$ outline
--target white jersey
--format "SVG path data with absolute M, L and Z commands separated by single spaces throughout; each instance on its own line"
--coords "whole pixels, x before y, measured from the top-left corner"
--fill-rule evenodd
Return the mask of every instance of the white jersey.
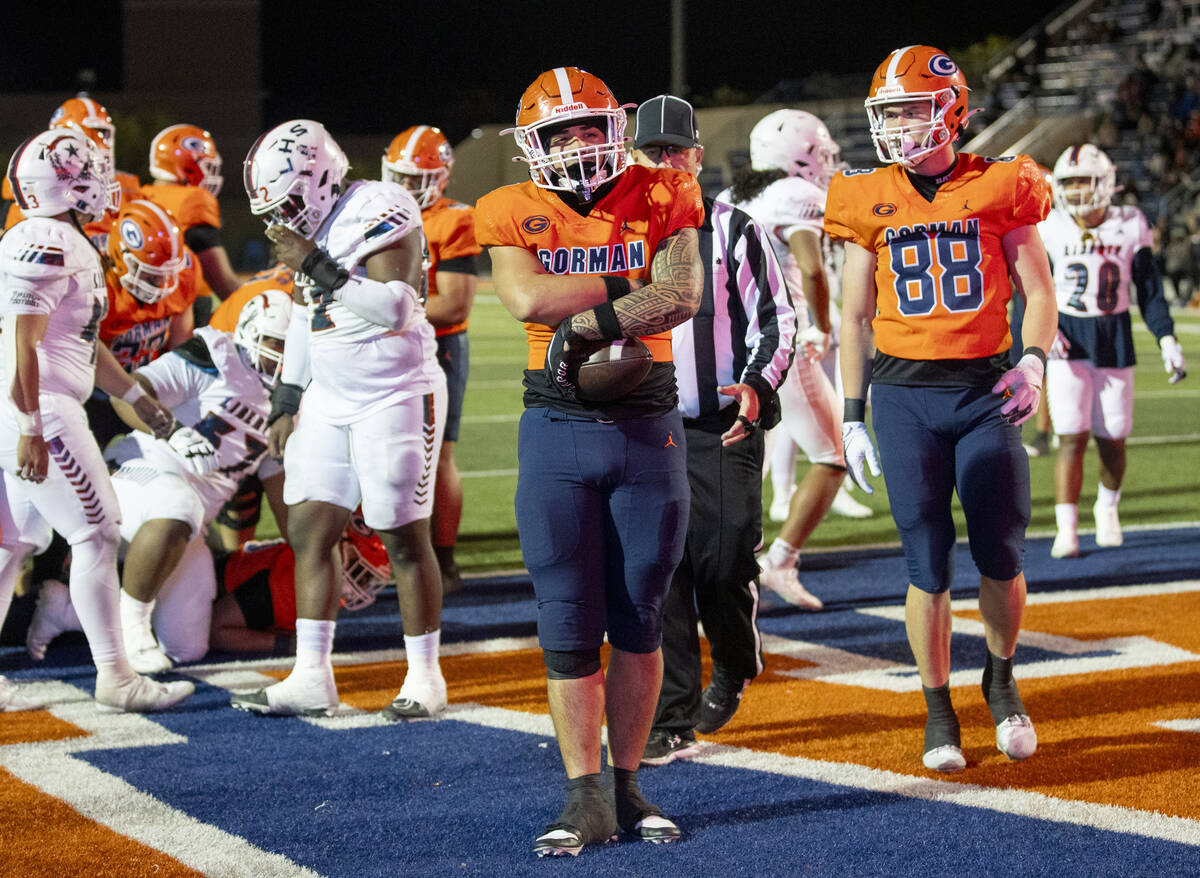
M 98 328 L 107 310 L 107 293 L 99 254 L 80 231 L 69 222 L 55 219 L 30 217 L 9 229 L 0 240 L 0 302 L 3 316 L 26 314 L 49 315 L 45 336 L 37 346 L 40 392 L 65 395 L 83 403 L 93 389 Z M 8 389 L 12 367 L 6 352 L 0 385 Z
M 281 464 L 267 456 L 267 419 L 270 409 L 269 394 L 256 371 L 246 364 L 230 335 L 206 326 L 197 330 L 192 340 L 138 370 L 137 374 L 148 379 L 160 402 L 172 411 L 177 420 L 203 434 L 216 446 L 220 467 L 204 477 L 192 473 L 167 442 L 137 431 L 114 448 L 109 455 L 119 464 L 140 457 L 155 471 L 175 473 L 185 478 L 203 503 L 206 521 L 211 520 L 234 493 L 240 478 L 255 473 L 265 479 L 283 470 Z
M 1061 313 L 1075 317 L 1092 318 L 1129 312 L 1134 255 L 1142 249 L 1152 246 L 1152 232 L 1143 213 L 1134 206 L 1109 207 L 1102 224 L 1084 231 L 1069 214 L 1056 208 L 1037 226 L 1052 264 L 1058 309 Z
M 309 307 L 309 353 L 312 381 L 305 394 L 306 410 L 317 412 L 330 423 L 350 423 L 386 405 L 416 395 L 429 393 L 443 374 L 437 364 L 434 331 L 419 302 L 403 329 L 394 330 L 369 322 L 338 301 L 315 291 L 310 279 L 298 272 L 295 279 Z M 352 275 L 366 276 L 365 259 L 410 234 L 423 235 L 420 210 L 413 196 L 400 184 L 377 181 L 357 181 L 348 188 L 318 231 L 315 243 Z
M 806 308 L 798 307 L 806 298 L 799 266 L 790 249 L 789 240 L 794 233 L 801 230 L 812 231 L 822 239 L 827 276 L 831 268 L 830 261 L 832 254 L 823 230 L 827 192 L 803 177 L 793 176 L 779 179 L 769 184 L 751 200 L 735 204 L 757 221 L 764 230 L 784 270 L 790 292 L 797 307 L 797 329 L 803 329 L 811 323 Z M 728 188 L 718 195 L 718 200 L 732 204 L 732 191 Z

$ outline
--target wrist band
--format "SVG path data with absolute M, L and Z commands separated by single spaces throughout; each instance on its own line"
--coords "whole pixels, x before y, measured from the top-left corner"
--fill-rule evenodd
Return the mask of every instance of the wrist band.
M 1022 356 L 1029 355 L 1031 354 L 1037 357 L 1041 362 L 1044 368 L 1046 364 L 1047 356 L 1046 352 L 1039 347 L 1035 346 L 1028 346 L 1022 351 Z
M 599 330 L 603 339 L 611 341 L 625 337 L 615 314 L 613 303 L 609 301 L 597 306 L 593 309 Z
M 301 271 L 310 278 L 320 287 L 331 292 L 345 284 L 349 278 L 349 273 L 344 269 L 324 251 L 319 248 L 314 248 L 303 261 Z
M 135 379 L 134 384 L 121 396 L 121 400 L 129 405 L 133 405 L 139 400 L 147 395 L 140 383 Z
M 43 432 L 43 425 L 40 410 L 36 410 L 32 412 L 24 412 L 14 407 L 15 417 L 19 430 L 20 435 L 27 436 L 40 436 Z
M 601 278 L 605 285 L 607 300 L 611 302 L 631 292 L 632 288 L 629 278 L 603 275 Z
M 864 399 L 852 398 L 846 398 L 844 402 L 844 414 L 843 418 L 844 422 L 865 422 L 865 413 L 866 403 Z
M 281 383 L 276 385 L 271 394 L 271 409 L 268 421 L 268 427 L 285 414 L 293 415 L 297 413 L 300 405 L 303 389 L 297 385 Z

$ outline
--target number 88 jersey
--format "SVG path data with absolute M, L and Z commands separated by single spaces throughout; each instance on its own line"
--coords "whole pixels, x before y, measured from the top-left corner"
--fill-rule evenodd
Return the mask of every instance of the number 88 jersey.
M 825 228 L 831 238 L 853 242 L 874 254 L 877 315 L 873 323 L 876 348 L 885 355 L 908 360 L 961 360 L 987 358 L 1002 353 L 1012 345 L 1006 306 L 1013 292 L 1001 240 L 1011 230 L 1043 221 L 1050 208 L 1050 192 L 1038 166 L 1027 156 L 992 159 L 964 153 L 941 179 L 932 202 L 920 194 L 899 164 L 866 171 L 848 171 L 835 175 L 827 197 Z
M 1152 230 L 1141 211 L 1131 206 L 1109 207 L 1102 223 L 1085 230 L 1068 214 L 1056 208 L 1039 226 L 1052 266 L 1058 309 L 1062 314 L 1074 317 L 1093 318 L 1126 313 L 1129 309 L 1134 257 L 1141 249 L 1152 247 Z

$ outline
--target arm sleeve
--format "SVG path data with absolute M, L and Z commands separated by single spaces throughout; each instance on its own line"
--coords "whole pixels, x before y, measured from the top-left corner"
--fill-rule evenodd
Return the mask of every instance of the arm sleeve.
M 763 403 L 763 389 L 754 382 L 759 378 L 773 394 L 783 381 L 793 358 L 796 323 L 795 311 L 781 267 L 761 228 L 740 211 L 735 211 L 731 217 L 731 239 L 735 230 L 739 233 L 736 240 L 732 240 L 734 260 L 729 261 L 737 267 L 737 284 L 747 322 L 745 338 L 747 356 L 742 381 L 755 387 Z
M 1147 326 L 1157 339 L 1174 334 L 1174 325 L 1164 293 L 1160 273 L 1152 251 L 1149 247 L 1143 247 L 1135 253 L 1132 266 L 1132 275 L 1137 294 L 1138 307 Z
M 294 304 L 286 336 L 283 361 L 281 368 L 280 383 L 295 385 L 305 389 L 311 378 L 309 355 L 309 342 L 310 308 Z
M 188 248 L 196 253 L 203 252 L 214 247 L 222 245 L 219 229 L 211 225 L 201 223 L 190 227 L 184 232 L 184 241 Z

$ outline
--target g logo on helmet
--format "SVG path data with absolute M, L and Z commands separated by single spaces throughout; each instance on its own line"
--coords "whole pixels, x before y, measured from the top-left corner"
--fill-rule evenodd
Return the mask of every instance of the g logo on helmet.
M 144 238 L 141 230 L 137 223 L 131 219 L 125 219 L 120 225 L 119 230 L 122 242 L 131 250 L 139 250 L 144 244 Z
M 184 138 L 179 142 L 182 149 L 188 152 L 205 152 L 205 141 L 195 136 Z
M 438 155 L 440 160 L 444 163 L 449 162 L 452 156 L 452 149 L 449 143 L 444 141 L 438 147 Z
M 539 234 L 545 231 L 550 225 L 548 218 L 542 215 L 535 215 L 525 219 L 522 225 L 523 230 L 531 234 Z
M 957 65 L 946 54 L 939 54 L 932 57 L 928 64 L 929 69 L 934 75 L 941 76 L 951 76 L 958 71 Z

